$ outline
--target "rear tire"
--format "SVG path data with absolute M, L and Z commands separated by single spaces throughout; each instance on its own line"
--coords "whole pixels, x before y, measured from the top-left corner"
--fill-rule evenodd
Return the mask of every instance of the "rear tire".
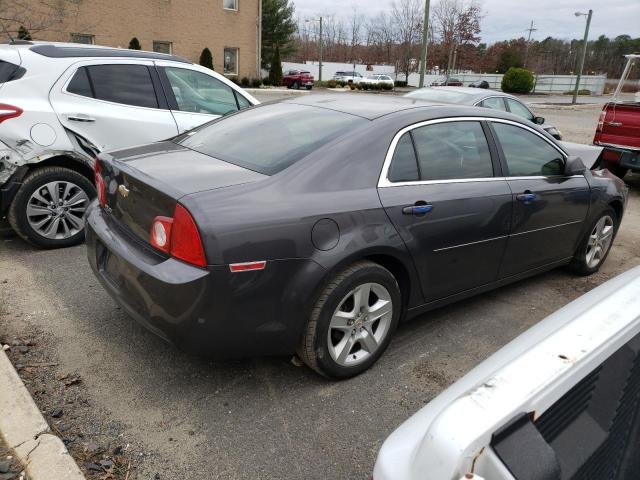
M 606 259 L 609 253 L 619 225 L 619 220 L 615 212 L 612 208 L 608 207 L 593 221 L 580 243 L 572 260 L 569 266 L 570 270 L 577 275 L 585 276 L 590 275 L 598 271 Z
M 292 88 L 297 90 L 301 87 L 299 87 L 299 84 L 296 80 L 293 84 Z
M 9 208 L 8 219 L 15 232 L 26 241 L 40 248 L 60 248 L 80 244 L 84 239 L 84 213 L 90 202 L 96 195 L 95 187 L 85 176 L 69 168 L 49 166 L 37 169 L 26 176 Z
M 621 179 L 625 176 L 628 171 L 628 169 L 610 161 L 602 160 L 600 164 L 601 168 L 609 170 L 613 174 Z
M 355 376 L 363 372 L 376 362 L 386 349 L 397 326 L 402 308 L 400 291 L 396 280 L 390 272 L 378 264 L 370 261 L 358 261 L 335 276 L 322 292 L 311 312 L 310 318 L 298 349 L 298 355 L 309 367 L 324 376 L 336 379 L 343 379 Z

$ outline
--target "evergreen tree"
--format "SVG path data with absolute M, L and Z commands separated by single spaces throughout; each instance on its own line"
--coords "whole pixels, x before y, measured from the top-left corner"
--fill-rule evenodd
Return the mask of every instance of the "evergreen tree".
M 280 86 L 282 83 L 282 66 L 280 58 L 280 52 L 279 47 L 275 46 L 275 51 L 272 58 L 270 63 L 269 78 L 271 85 L 276 86 Z
M 21 25 L 19 28 L 18 33 L 18 39 L 23 40 L 29 41 L 32 40 L 30 33 L 25 27 Z
M 133 37 L 130 41 L 129 44 L 128 49 L 137 50 L 141 50 L 141 45 L 137 37 Z
M 207 47 L 205 47 L 202 52 L 200 56 L 199 64 L 212 70 L 214 70 L 212 53 L 211 52 Z
M 280 55 L 287 55 L 295 51 L 292 41 L 293 35 L 296 30 L 296 24 L 293 18 L 294 10 L 293 4 L 289 4 L 289 0 L 263 0 L 262 19 L 262 68 L 269 68 L 272 62 L 275 58 L 276 50 L 279 58 Z

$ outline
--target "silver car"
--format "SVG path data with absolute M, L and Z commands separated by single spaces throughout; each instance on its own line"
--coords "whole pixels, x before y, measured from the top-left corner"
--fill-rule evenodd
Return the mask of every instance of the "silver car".
M 404 96 L 407 97 L 432 102 L 476 106 L 494 109 L 509 112 L 524 118 L 534 123 L 538 124 L 557 140 L 562 140 L 561 133 L 556 127 L 545 123 L 545 119 L 536 115 L 521 101 L 517 97 L 501 92 L 491 90 L 466 87 L 440 86 L 436 88 L 427 87 L 413 91 Z
M 0 45 L 0 219 L 6 215 L 13 229 L 22 237 L 37 246 L 46 248 L 70 246 L 84 239 L 84 212 L 95 192 L 93 185 L 93 158 L 101 152 L 170 138 L 221 116 L 259 103 L 256 99 L 221 75 L 177 56 L 148 52 L 85 45 L 18 41 Z

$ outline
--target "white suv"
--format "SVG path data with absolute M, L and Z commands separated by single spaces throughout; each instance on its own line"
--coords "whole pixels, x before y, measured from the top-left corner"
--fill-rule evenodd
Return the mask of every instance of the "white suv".
M 22 237 L 38 247 L 63 247 L 81 242 L 84 237 L 83 213 L 95 192 L 93 185 L 93 159 L 97 153 L 170 138 L 218 117 L 259 103 L 256 99 L 221 75 L 176 56 L 149 52 L 73 44 L 26 42 L 18 41 L 0 45 L 0 219 L 6 215 L 13 229 Z
M 355 71 L 337 71 L 333 77 L 334 80 L 357 84 L 364 80 L 364 77 L 359 73 Z

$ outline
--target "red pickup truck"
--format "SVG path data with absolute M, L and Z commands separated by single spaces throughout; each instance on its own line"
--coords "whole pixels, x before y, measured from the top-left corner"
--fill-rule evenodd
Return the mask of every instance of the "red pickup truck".
M 314 82 L 314 77 L 308 71 L 296 70 L 289 70 L 284 74 L 282 81 L 283 85 L 288 88 L 292 88 L 297 89 L 304 87 L 308 90 L 312 89 Z
M 636 94 L 635 101 L 620 101 L 620 92 L 635 62 L 640 64 L 640 55 L 626 55 L 627 63 L 622 76 L 611 101 L 604 105 L 599 119 L 594 138 L 593 143 L 604 148 L 600 165 L 621 178 L 630 170 L 640 173 L 640 94 Z

